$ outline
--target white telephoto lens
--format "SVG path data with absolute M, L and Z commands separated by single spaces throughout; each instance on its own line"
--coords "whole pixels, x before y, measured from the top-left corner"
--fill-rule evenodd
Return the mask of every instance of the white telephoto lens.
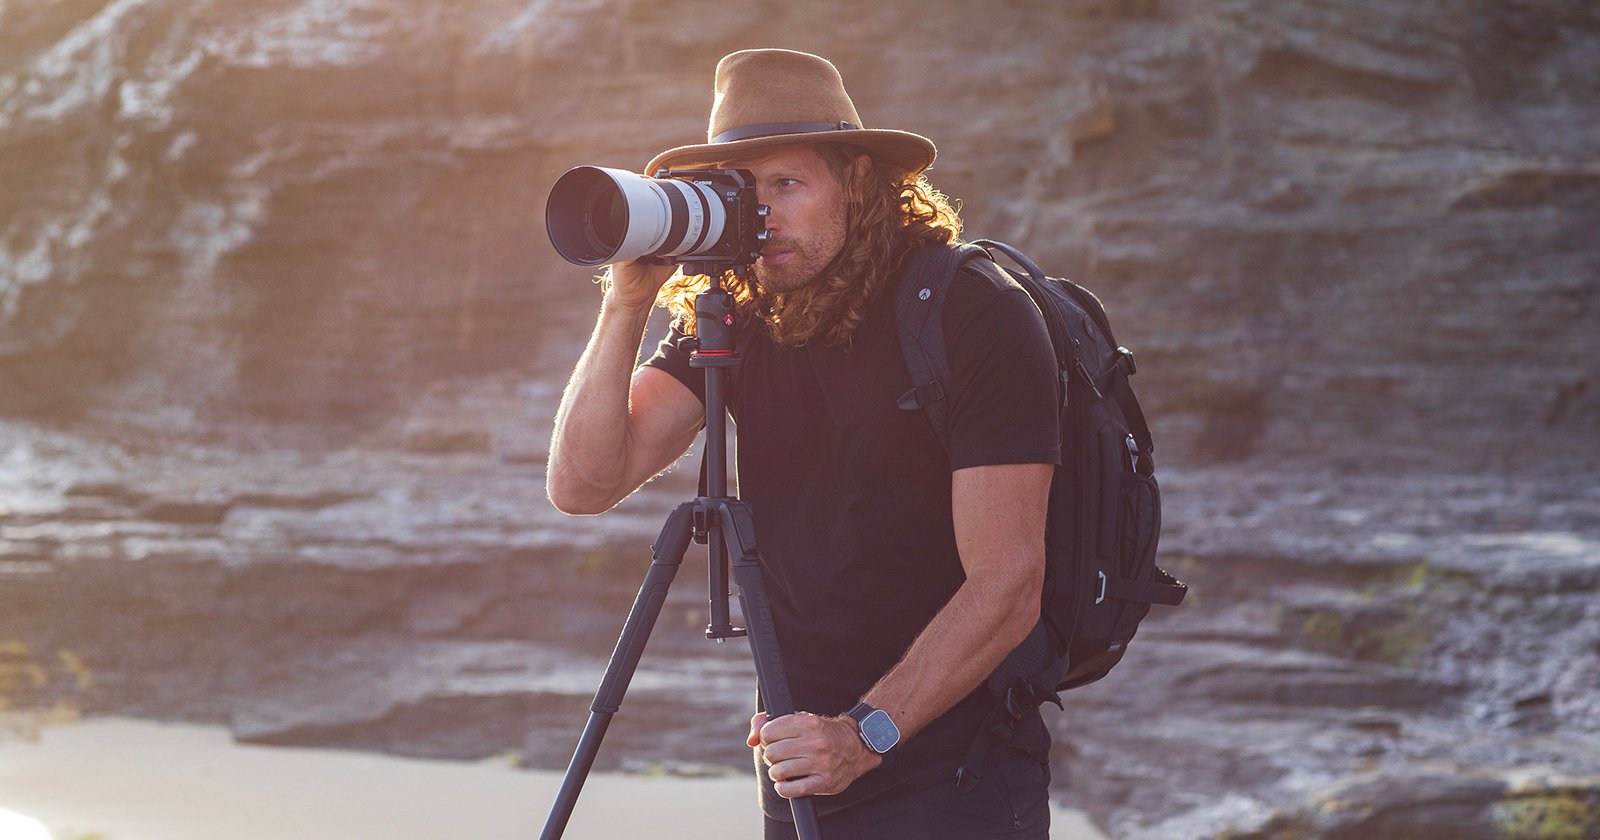
M 635 260 L 645 256 L 682 258 L 714 247 L 722 237 L 728 214 L 713 185 L 674 179 L 653 179 L 626 170 L 586 166 L 567 171 L 553 186 L 546 207 L 547 232 L 561 257 L 576 264 L 590 266 Z

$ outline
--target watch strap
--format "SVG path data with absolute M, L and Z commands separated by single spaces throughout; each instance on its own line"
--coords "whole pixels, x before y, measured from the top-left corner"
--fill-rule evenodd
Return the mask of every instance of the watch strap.
M 860 702 L 846 713 L 850 717 L 856 721 L 858 725 L 869 715 L 878 709 L 864 702 Z

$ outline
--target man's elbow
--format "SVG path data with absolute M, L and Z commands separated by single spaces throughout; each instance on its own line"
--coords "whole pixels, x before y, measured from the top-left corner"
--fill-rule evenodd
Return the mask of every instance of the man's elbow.
M 567 515 L 596 515 L 608 511 L 619 502 L 620 498 L 600 488 L 569 476 L 562 470 L 552 468 L 547 472 L 546 489 L 548 499 L 557 510 Z
M 586 516 L 602 514 L 614 507 L 614 503 L 604 503 L 591 500 L 565 496 L 557 493 L 549 493 L 549 499 L 556 510 L 566 515 L 579 516 Z

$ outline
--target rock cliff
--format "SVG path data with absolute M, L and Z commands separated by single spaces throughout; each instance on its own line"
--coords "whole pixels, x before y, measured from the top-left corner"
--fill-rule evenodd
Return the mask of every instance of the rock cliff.
M 652 152 L 703 136 L 712 66 L 729 49 L 773 43 L 826 53 L 839 64 L 868 124 L 918 130 L 942 146 L 935 182 L 965 203 L 968 232 L 1010 240 L 1103 294 L 1148 372 L 1141 384 L 1163 418 L 1167 450 L 1207 463 L 1289 452 L 1371 466 L 1420 467 L 1441 458 L 1482 467 L 1593 458 L 1600 411 L 1594 312 L 1600 249 L 1600 23 L 1591 5 L 1566 3 L 1159 2 L 1155 0 L 987 3 L 789 4 L 778 8 L 588 0 L 443 4 L 310 0 L 251 3 L 71 0 L 11 3 L 0 9 L 0 411 L 206 430 L 244 419 L 359 431 L 395 417 L 436 382 L 504 371 L 543 377 L 568 365 L 594 299 L 583 272 L 554 258 L 540 220 L 552 179 L 578 162 L 639 167 Z

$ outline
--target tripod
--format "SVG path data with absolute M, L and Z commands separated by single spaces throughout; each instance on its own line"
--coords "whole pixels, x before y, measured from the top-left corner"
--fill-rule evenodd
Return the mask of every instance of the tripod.
M 685 273 L 710 275 L 710 287 L 695 297 L 697 345 L 689 364 L 705 370 L 705 447 L 702 459 L 704 486 L 700 497 L 681 504 L 671 513 L 652 547 L 652 562 L 627 619 L 593 702 L 590 714 L 540 839 L 558 840 L 563 833 L 613 715 L 617 712 L 691 539 L 708 546 L 710 619 L 705 635 L 718 641 L 746 635 L 750 643 L 762 700 L 771 719 L 795 712 L 781 659 L 754 536 L 753 519 L 747 506 L 726 494 L 726 374 L 742 361 L 735 348 L 734 295 L 720 285 L 724 265 L 691 263 Z M 812 800 L 806 797 L 789 800 L 800 840 L 821 840 Z M 730 554 L 734 582 L 738 585 L 740 602 L 748 630 L 730 624 L 728 581 Z M 748 265 L 733 265 L 735 275 L 744 278 Z

